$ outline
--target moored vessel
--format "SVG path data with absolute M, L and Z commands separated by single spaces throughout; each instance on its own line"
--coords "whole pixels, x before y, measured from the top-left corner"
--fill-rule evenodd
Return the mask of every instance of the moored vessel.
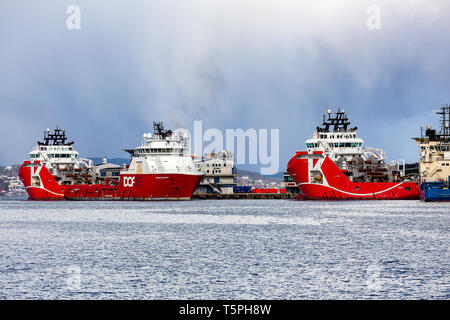
M 297 184 L 299 189 L 299 199 L 306 200 L 396 200 L 419 199 L 419 189 L 415 174 L 406 175 L 405 170 L 406 164 L 401 167 L 399 162 L 387 164 L 384 156 L 385 152 L 381 149 L 369 148 L 363 146 L 364 141 L 356 135 L 357 127 L 350 128 L 350 123 L 344 110 L 339 109 L 333 117 L 330 109 L 327 116 L 323 116 L 322 128 L 318 126 L 316 130 L 306 142 L 307 151 L 298 151 L 290 160 L 286 170 Z
M 420 156 L 419 161 L 420 187 L 420 199 L 426 201 L 450 201 L 450 106 L 446 105 L 439 110 L 434 112 L 440 115 L 440 131 L 433 129 L 428 125 L 423 135 L 423 128 L 421 128 L 421 134 L 420 138 L 413 138 L 416 142 L 419 148 L 419 152 Z
M 188 147 L 187 137 L 169 130 L 165 130 L 161 122 L 154 122 L 154 134 L 149 133 L 143 134 L 142 145 L 136 148 L 126 150 L 131 156 L 130 164 L 122 166 L 114 178 L 102 179 L 96 172 L 100 169 L 93 165 L 92 160 L 79 158 L 78 153 L 73 147 L 73 142 L 68 142 L 64 130 L 57 128 L 52 134 L 48 128 L 44 135 L 44 141 L 40 141 L 30 154 L 30 160 L 24 161 L 19 171 L 19 175 L 28 193 L 30 200 L 189 200 L 205 174 L 196 168 L 190 155 L 186 154 Z

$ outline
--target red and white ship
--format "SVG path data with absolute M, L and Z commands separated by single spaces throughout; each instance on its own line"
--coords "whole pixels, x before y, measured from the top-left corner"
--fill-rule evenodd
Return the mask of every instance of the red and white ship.
M 120 168 L 119 175 L 113 179 L 100 179 L 96 173 L 96 168 L 89 159 L 80 159 L 77 152 L 72 148 L 73 142 L 68 142 L 64 130 L 57 129 L 51 134 L 49 129 L 44 133 L 44 142 L 39 142 L 30 155 L 30 160 L 24 161 L 19 171 L 19 175 L 29 195 L 29 200 L 189 200 L 204 175 L 195 165 L 191 156 L 186 154 L 188 147 L 187 137 L 165 130 L 161 122 L 154 122 L 154 135 L 149 133 L 143 135 L 142 145 L 134 149 L 125 150 L 131 154 L 131 163 Z
M 329 109 L 327 118 L 324 114 L 322 127 L 317 127 L 316 131 L 306 142 L 307 151 L 298 151 L 290 160 L 287 167 L 287 171 L 297 184 L 300 192 L 299 199 L 308 200 L 356 200 L 419 199 L 419 189 L 415 177 L 402 174 L 398 163 L 386 164 L 383 150 L 363 147 L 363 140 L 358 137 L 356 131 L 358 127 L 348 128 L 350 123 L 344 110 L 339 110 L 334 118 Z

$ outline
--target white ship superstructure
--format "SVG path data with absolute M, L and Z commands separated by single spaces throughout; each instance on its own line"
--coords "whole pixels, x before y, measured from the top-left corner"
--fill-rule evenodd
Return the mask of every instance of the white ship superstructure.
M 350 123 L 344 110 L 339 109 L 336 113 L 336 118 L 331 117 L 331 110 L 328 110 L 328 119 L 323 119 L 324 127 L 317 127 L 316 132 L 311 135 L 310 138 L 305 141 L 308 152 L 314 153 L 318 151 L 322 152 L 337 164 L 341 169 L 345 170 L 354 163 L 360 163 L 363 161 L 372 161 L 377 164 L 384 165 L 385 161 L 385 151 L 382 149 L 363 147 L 364 140 L 359 138 L 356 131 L 358 127 L 348 128 Z
M 144 133 L 141 146 L 134 149 L 125 150 L 130 153 L 132 157 L 129 167 L 121 171 L 121 174 L 197 174 L 202 175 L 203 173 L 195 166 L 191 155 L 187 154 L 189 141 L 187 136 L 177 132 L 165 131 L 162 122 L 154 122 L 154 134 Z
M 424 135 L 422 130 L 420 138 L 413 138 L 418 144 L 420 157 L 419 162 L 419 169 L 421 182 L 430 182 L 447 181 L 450 176 L 450 106 L 446 105 L 447 106 L 442 106 L 441 110 L 434 111 L 441 116 L 441 127 L 439 131 L 432 129 L 430 125 L 428 125 Z
M 317 127 L 316 131 L 306 141 L 307 152 L 312 154 L 321 153 L 331 159 L 340 169 L 350 173 L 347 175 L 351 181 L 369 181 L 366 172 L 369 168 L 373 171 L 386 170 L 394 171 L 399 169 L 400 163 L 388 165 L 386 164 L 385 153 L 383 149 L 363 147 L 364 140 L 359 138 L 356 131 L 358 127 L 348 128 L 350 123 L 344 110 L 339 109 L 335 118 L 331 118 L 331 110 L 328 110 L 328 119 L 323 118 L 323 127 Z M 324 158 L 319 159 L 319 167 Z M 317 155 L 310 158 L 317 158 Z
M 38 161 L 46 167 L 59 183 L 64 185 L 85 182 L 92 182 L 92 173 L 93 163 L 91 159 L 79 158 L 79 154 L 73 147 L 73 142 L 67 142 L 67 138 L 65 134 L 65 130 L 56 128 L 52 134 L 48 128 L 44 133 L 44 142 L 38 141 L 37 145 L 32 150 L 29 155 L 32 162 Z

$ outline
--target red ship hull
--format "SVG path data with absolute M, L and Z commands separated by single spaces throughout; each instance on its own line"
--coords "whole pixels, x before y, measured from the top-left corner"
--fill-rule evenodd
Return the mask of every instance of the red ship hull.
M 140 200 L 189 200 L 198 185 L 202 179 L 204 175 L 182 174 L 125 174 L 121 175 L 117 186 L 113 185 L 84 184 L 80 185 L 61 185 L 56 181 L 47 168 L 38 162 L 25 161 L 22 165 L 19 171 L 19 175 L 29 195 L 29 200 Z
M 350 181 L 343 171 L 339 169 L 335 163 L 328 156 L 322 156 L 322 152 L 314 152 L 312 155 L 307 152 L 297 152 L 295 156 L 289 161 L 287 169 L 288 172 L 297 184 L 300 192 L 299 199 L 306 200 L 415 200 L 419 199 L 419 187 L 417 183 L 413 182 L 354 182 Z M 325 180 L 319 183 L 313 181 L 310 176 L 310 168 L 322 173 Z M 318 161 L 320 157 L 325 159 Z

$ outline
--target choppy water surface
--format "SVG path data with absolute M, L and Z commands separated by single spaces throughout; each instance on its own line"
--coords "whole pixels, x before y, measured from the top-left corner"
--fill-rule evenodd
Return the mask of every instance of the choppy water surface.
M 205 200 L 185 202 L 51 202 L 0 201 L 0 299 L 282 299 L 450 299 L 449 271 L 450 219 L 450 203 L 424 203 L 417 201 L 305 202 L 288 200 Z

